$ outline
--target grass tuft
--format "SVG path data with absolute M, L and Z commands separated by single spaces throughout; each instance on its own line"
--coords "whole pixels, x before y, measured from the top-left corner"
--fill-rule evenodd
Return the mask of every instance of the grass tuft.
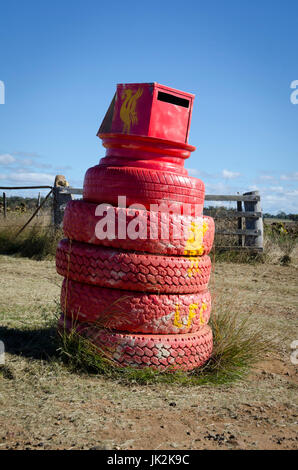
M 19 236 L 16 236 L 17 230 L 13 225 L 8 225 L 0 228 L 0 254 L 11 255 L 17 255 L 30 258 L 37 260 L 50 259 L 54 257 L 55 255 L 57 244 L 59 240 L 62 236 L 62 232 L 56 230 L 51 226 L 45 226 L 38 224 L 36 224 L 31 227 L 26 228 Z
M 293 226 L 291 231 L 291 227 L 287 227 L 282 223 L 276 223 L 265 227 L 265 246 L 267 249 L 268 255 L 268 259 L 270 259 L 270 255 L 274 254 L 276 262 L 277 260 L 281 265 L 286 266 L 291 264 L 295 250 L 297 246 L 297 225 L 292 224 Z
M 213 263 L 220 262 L 232 263 L 247 264 L 262 264 L 266 262 L 266 257 L 265 253 L 260 252 L 256 252 L 252 250 L 225 250 L 218 247 L 214 246 L 210 254 L 212 259 Z
M 224 310 L 213 315 L 209 323 L 213 331 L 214 346 L 212 355 L 205 365 L 190 372 L 176 371 L 165 371 L 161 372 L 151 368 L 145 367 L 141 369 L 130 367 L 120 368 L 114 360 L 110 357 L 106 351 L 101 351 L 87 338 L 78 333 L 74 324 L 70 331 L 63 329 L 59 330 L 59 353 L 63 360 L 73 372 L 79 372 L 95 374 L 102 374 L 111 379 L 127 384 L 133 384 L 174 383 L 182 385 L 218 385 L 229 384 L 235 381 L 243 379 L 256 363 L 264 359 L 266 354 L 274 349 L 274 337 L 268 338 L 259 328 L 255 327 L 249 315 L 242 317 L 238 314 L 232 314 Z
M 196 375 L 214 384 L 220 384 L 229 383 L 244 378 L 247 373 L 260 361 L 264 359 L 267 354 L 275 349 L 275 336 L 268 337 L 254 322 L 253 317 L 248 314 L 243 316 L 238 313 L 231 313 L 224 308 L 211 316 L 210 323 L 213 332 L 214 346 L 212 355 L 208 362 L 201 368 L 195 371 Z
M 14 374 L 13 373 L 9 367 L 5 365 L 0 365 L 0 377 L 4 377 L 2 378 L 9 380 L 14 380 L 15 378 Z

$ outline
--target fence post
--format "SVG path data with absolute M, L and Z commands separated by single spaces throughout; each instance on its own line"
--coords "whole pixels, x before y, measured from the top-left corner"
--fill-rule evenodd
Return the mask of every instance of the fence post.
M 6 194 L 7 193 L 3 192 L 3 211 L 4 219 L 6 218 L 7 206 Z
M 259 230 L 259 235 L 255 236 L 245 235 L 245 246 L 253 246 L 257 248 L 263 248 L 263 221 L 261 216 L 257 218 L 246 218 L 246 229 L 255 230 Z M 248 201 L 244 201 L 245 212 L 246 211 L 261 212 L 261 203 L 259 198 L 260 194 L 259 191 L 254 191 L 250 192 L 243 193 L 243 196 L 256 196 L 259 200 Z
M 39 191 L 38 195 L 36 207 L 39 207 L 40 205 L 41 195 L 40 197 L 40 193 Z M 36 217 L 40 217 L 40 212 L 38 211 L 36 215 Z
M 243 218 L 239 216 L 237 225 L 239 230 L 243 230 Z M 239 235 L 238 238 L 238 245 L 243 247 L 244 243 L 243 235 Z M 237 201 L 237 212 L 242 212 L 242 201 Z M 239 194 L 238 192 L 237 194 Z
M 56 229 L 60 228 L 62 227 L 64 212 L 66 206 L 69 201 L 73 199 L 73 195 L 65 192 L 66 188 L 57 186 L 53 188 L 53 222 Z

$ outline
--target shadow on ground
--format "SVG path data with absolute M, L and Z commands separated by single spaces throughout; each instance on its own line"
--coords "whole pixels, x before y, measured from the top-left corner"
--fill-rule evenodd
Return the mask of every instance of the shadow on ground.
M 15 355 L 35 359 L 51 360 L 58 357 L 57 346 L 57 332 L 56 328 L 52 327 L 38 328 L 30 330 L 28 329 L 20 329 L 4 327 L 0 327 L 0 340 L 5 344 L 5 352 Z

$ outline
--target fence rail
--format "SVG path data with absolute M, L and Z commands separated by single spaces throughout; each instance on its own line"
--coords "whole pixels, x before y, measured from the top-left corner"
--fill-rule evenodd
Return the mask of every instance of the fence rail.
M 232 250 L 230 249 L 263 251 L 263 223 L 260 198 L 260 195 L 258 191 L 253 191 L 242 194 L 232 195 L 205 195 L 205 201 L 233 201 L 237 202 L 237 210 L 230 212 L 228 216 L 224 214 L 215 215 L 215 219 L 237 218 L 237 229 L 231 230 L 216 229 L 216 234 L 238 236 L 238 246 L 220 246 L 221 249 Z
M 221 245 L 216 247 L 225 250 L 244 250 L 263 251 L 263 224 L 260 197 L 259 191 L 248 192 L 248 193 L 233 195 L 205 195 L 205 201 L 231 201 L 237 203 L 237 210 L 231 211 L 227 214 L 221 213 L 215 215 L 214 219 L 237 219 L 237 229 L 223 229 L 216 226 L 216 234 L 226 236 L 233 236 L 238 237 L 238 245 L 223 246 Z M 74 195 L 83 195 L 83 188 L 62 187 L 58 186 L 27 186 L 25 187 L 0 187 L 1 190 L 31 189 L 49 189 L 51 190 L 47 197 L 52 193 L 53 195 L 53 222 L 56 227 L 61 227 L 63 220 L 63 216 L 66 205 L 70 200 L 74 199 Z M 37 208 L 33 215 L 26 224 L 26 226 L 39 211 L 45 201 L 43 201 Z M 7 197 L 3 192 L 4 206 L 4 214 L 6 214 Z
M 251 195 L 250 196 L 247 192 L 243 195 L 205 195 L 205 200 L 208 201 L 246 201 L 244 202 L 253 201 L 260 201 L 260 196 L 257 191 L 251 193 Z M 253 194 L 256 193 L 255 195 Z

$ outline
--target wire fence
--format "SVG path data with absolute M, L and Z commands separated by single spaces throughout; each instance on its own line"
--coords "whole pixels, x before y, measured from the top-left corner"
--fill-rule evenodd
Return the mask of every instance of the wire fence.
M 263 251 L 263 225 L 260 196 L 258 191 L 234 195 L 205 195 L 205 205 L 204 214 L 212 216 L 215 220 L 215 243 L 216 247 L 226 250 L 246 250 Z M 35 203 L 35 207 L 31 207 L 31 212 L 17 205 L 18 209 L 10 214 L 16 216 L 13 222 L 16 229 L 18 229 L 14 236 L 18 236 L 37 216 L 43 215 L 38 222 L 44 225 L 46 223 L 53 225 L 58 228 L 61 228 L 63 221 L 63 216 L 66 204 L 76 196 L 82 196 L 83 188 L 75 188 L 43 185 L 41 186 L 32 186 L 0 187 L 3 192 L 2 202 L 0 202 L 0 210 L 2 214 L 0 221 L 0 227 L 6 226 L 9 210 L 6 191 L 16 190 L 37 189 L 48 189 L 50 190 L 45 197 L 41 197 L 40 192 Z M 17 217 L 21 215 L 28 218 L 23 223 L 18 223 Z M 217 205 L 208 207 L 206 203 L 211 201 Z M 225 207 L 228 203 L 229 208 Z

